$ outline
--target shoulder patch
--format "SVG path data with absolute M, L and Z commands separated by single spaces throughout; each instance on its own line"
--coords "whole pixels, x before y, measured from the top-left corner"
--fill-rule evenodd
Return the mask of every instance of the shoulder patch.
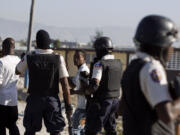
M 162 79 L 161 73 L 157 70 L 156 69 L 152 70 L 152 72 L 150 74 L 151 77 L 154 82 L 158 82 L 159 83 Z
M 94 68 L 101 68 L 102 66 L 102 64 L 98 62 L 98 64 L 97 62 L 94 66 Z
M 21 60 L 21 62 L 24 62 L 24 56 Z

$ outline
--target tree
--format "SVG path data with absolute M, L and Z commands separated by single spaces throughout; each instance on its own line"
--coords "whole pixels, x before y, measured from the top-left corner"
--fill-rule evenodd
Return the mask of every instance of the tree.
M 19 41 L 19 42 L 21 46 L 26 46 L 26 41 L 22 40 Z
M 53 44 L 54 45 L 54 49 L 56 49 L 61 47 L 61 43 L 60 40 L 56 39 Z
M 90 42 L 87 44 L 90 46 L 92 46 L 96 39 L 103 36 L 103 31 L 97 30 L 95 31 L 95 35 L 90 37 Z

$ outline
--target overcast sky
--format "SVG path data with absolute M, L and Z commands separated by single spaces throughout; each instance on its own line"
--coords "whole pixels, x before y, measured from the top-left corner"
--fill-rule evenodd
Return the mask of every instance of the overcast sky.
M 113 26 L 128 26 L 133 27 L 137 25 L 141 18 L 148 14 L 156 14 L 165 15 L 169 17 L 173 20 L 180 25 L 180 0 L 35 0 L 34 22 L 53 26 L 64 27 L 64 26 L 71 27 L 90 27 Z M 21 21 L 26 22 L 29 20 L 29 12 L 30 8 L 31 0 L 0 0 L 1 4 L 0 5 L 0 17 L 3 18 Z

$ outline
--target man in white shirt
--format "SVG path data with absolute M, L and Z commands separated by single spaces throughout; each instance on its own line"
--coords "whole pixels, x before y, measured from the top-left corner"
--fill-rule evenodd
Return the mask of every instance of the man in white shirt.
M 89 74 L 89 69 L 85 62 L 86 54 L 83 50 L 77 50 L 76 52 L 75 50 L 74 59 L 74 65 L 76 65 L 78 69 L 75 79 L 76 88 L 73 90 L 72 88 L 71 93 L 73 94 L 77 94 L 77 98 L 78 102 L 77 103 L 77 107 L 73 115 L 73 126 L 74 132 L 79 133 L 82 135 L 84 131 L 83 132 L 83 127 L 79 127 L 81 126 L 81 121 L 85 120 L 86 112 L 86 105 L 85 90 L 82 85 L 81 80 L 81 75 L 79 75 L 83 72 L 87 72 L 85 73 Z
M 6 135 L 6 128 L 10 129 L 9 130 L 9 134 L 12 135 L 19 135 L 19 132 L 16 122 L 18 118 L 17 98 L 17 90 L 16 85 L 19 78 L 19 76 L 15 74 L 15 70 L 16 66 L 20 60 L 20 58 L 19 57 L 14 55 L 15 42 L 14 39 L 10 38 L 7 38 L 3 41 L 2 46 L 2 52 L 3 56 L 4 57 L 0 58 L 0 135 Z
M 150 15 L 145 17 L 144 17 L 138 25 L 134 40 L 137 48 L 137 59 L 133 60 L 128 66 L 123 75 L 122 82 L 122 86 L 123 94 L 122 92 L 123 114 L 123 134 L 126 135 L 174 135 L 174 120 L 177 120 L 180 115 L 180 98 L 173 100 L 168 89 L 168 85 L 165 67 L 170 55 L 169 55 L 173 50 L 172 45 L 177 39 L 178 31 L 174 23 L 169 19 L 165 17 L 157 15 Z
M 59 92 L 59 80 L 60 80 L 62 87 L 64 98 L 65 103 L 66 113 L 69 117 L 72 113 L 72 108 L 70 100 L 70 96 L 69 87 L 67 79 L 68 75 L 69 76 L 66 68 L 63 56 L 55 54 L 50 47 L 51 40 L 48 33 L 43 30 L 39 30 L 36 35 L 37 49 L 27 54 L 16 67 L 16 73 L 24 73 L 27 68 L 29 72 L 29 86 L 28 91 L 29 95 L 27 99 L 27 105 L 25 110 L 24 123 L 23 123 L 26 130 L 24 135 L 35 135 L 35 132 L 41 130 L 42 124 L 42 119 L 43 119 L 48 132 L 52 135 L 59 135 L 64 128 L 65 124 L 64 119 L 61 112 L 61 105 L 58 94 Z

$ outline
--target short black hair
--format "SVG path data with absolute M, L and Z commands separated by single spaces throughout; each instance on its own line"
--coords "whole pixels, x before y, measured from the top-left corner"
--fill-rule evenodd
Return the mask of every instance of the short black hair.
M 6 49 L 4 50 L 10 49 L 15 47 L 15 40 L 12 38 L 9 37 L 5 39 L 2 43 L 2 48 L 3 50 Z
M 13 38 L 9 37 L 5 39 L 2 43 L 2 54 L 3 56 L 8 55 L 14 53 L 15 44 L 15 40 Z
M 85 60 L 86 60 L 86 52 L 85 51 L 81 49 L 82 50 L 76 50 L 75 53 L 81 53 Z

